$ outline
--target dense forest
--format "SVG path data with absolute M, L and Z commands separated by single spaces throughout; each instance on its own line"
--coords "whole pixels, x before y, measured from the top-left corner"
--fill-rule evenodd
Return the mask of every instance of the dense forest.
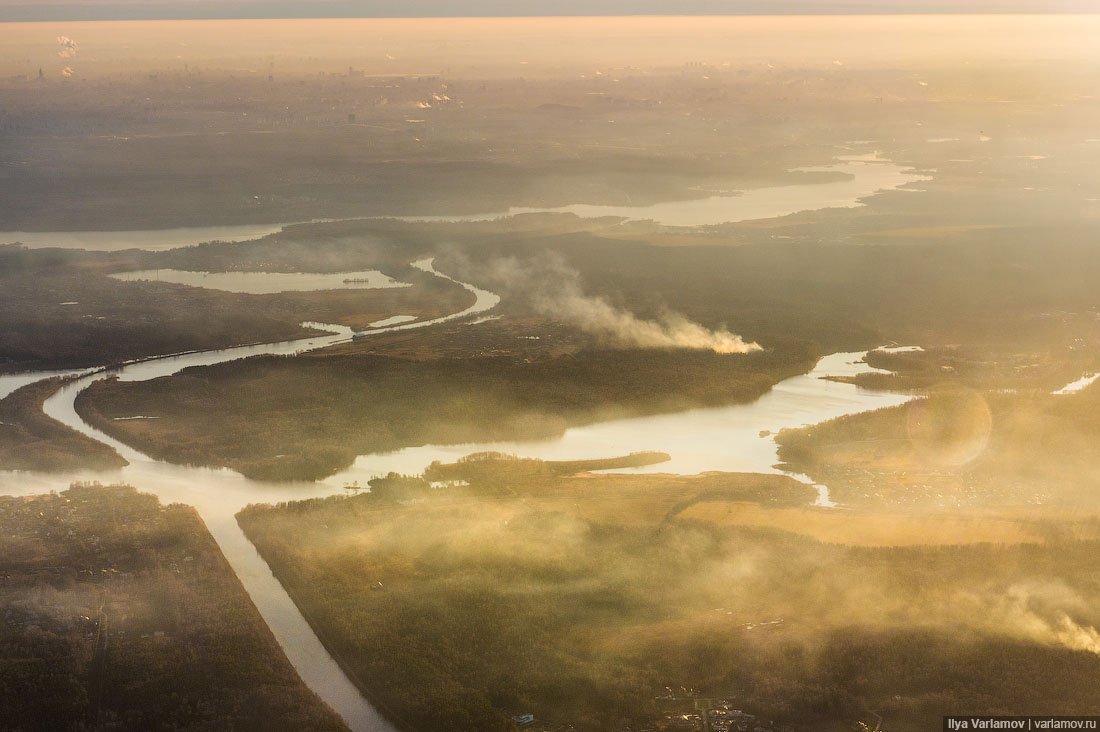
M 796 430 L 784 430 L 777 436 L 780 457 L 795 470 L 809 474 L 829 485 L 838 500 L 851 505 L 905 506 L 912 509 L 1026 509 L 1035 514 L 1057 512 L 1069 517 L 1096 510 L 1100 479 L 1100 463 L 1094 446 L 1100 434 L 1100 387 L 1094 384 L 1074 393 L 1058 394 L 1036 388 L 1015 390 L 973 388 L 962 378 L 942 378 L 920 399 L 903 406 L 850 416 Z
M 401 264 L 392 266 L 393 258 L 362 243 L 353 262 L 344 256 L 348 269 L 382 266 L 414 287 L 296 292 L 256 295 L 148 281 L 125 282 L 108 277 L 109 273 L 177 266 L 203 271 L 248 271 L 251 265 L 270 271 L 342 271 L 340 259 L 326 265 L 322 250 L 314 261 L 306 265 L 301 249 L 287 262 L 269 255 L 262 265 L 244 253 L 234 256 L 212 254 L 216 246 L 183 248 L 166 254 L 135 251 L 109 252 L 0 246 L 0 372 L 42 369 L 112 365 L 134 358 L 306 337 L 311 331 L 300 326 L 305 321 L 343 324 L 357 329 L 398 312 L 429 318 L 462 310 L 472 302 L 472 295 L 455 284 Z M 296 250 L 292 241 L 286 250 Z
M 0 727 L 9 732 L 107 731 L 127 732 L 236 730 L 258 732 L 347 732 L 343 722 L 302 684 L 193 508 L 180 505 L 160 506 L 156 498 L 125 486 L 75 485 L 62 493 L 22 498 L 0 497 Z
M 891 729 L 914 732 L 936 727 L 945 713 L 1098 713 L 1094 690 L 1100 679 L 1093 541 L 1053 540 L 1046 544 L 866 547 L 825 544 L 783 530 L 677 518 L 696 501 L 725 502 L 734 512 L 761 502 L 767 511 L 809 503 L 808 488 L 780 476 L 723 475 L 689 478 L 670 476 L 572 476 L 495 456 L 433 468 L 430 474 L 470 484 L 424 491 L 411 498 L 384 493 L 246 508 L 237 518 L 307 617 L 372 699 L 404 729 L 505 730 L 508 715 L 521 710 L 547 722 L 591 730 L 652 725 L 665 687 L 693 689 L 702 696 L 723 696 L 750 712 L 806 730 L 845 730 L 879 712 Z

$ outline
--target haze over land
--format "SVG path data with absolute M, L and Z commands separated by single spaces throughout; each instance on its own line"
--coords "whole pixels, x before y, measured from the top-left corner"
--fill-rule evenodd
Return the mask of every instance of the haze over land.
M 676 15 L 737 15 L 982 13 L 1084 13 L 1096 11 L 1089 0 L 877 0 L 687 0 L 673 3 L 666 0 L 428 0 L 404 0 L 400 3 L 383 0 L 232 0 L 216 3 L 205 0 L 92 0 L 48 1 L 31 4 L 24 0 L 0 0 L 0 21 L 57 20 L 132 20 L 136 19 L 370 17 L 456 17 Z
M 1100 616 L 1095 578 L 1100 488 L 1100 295 L 1100 15 L 1020 14 L 1082 7 L 973 2 L 956 15 L 904 14 L 911 7 L 810 3 L 748 7 L 744 16 L 115 20 L 123 17 L 336 12 L 343 3 L 87 3 L 34 10 L 58 22 L 0 23 L 0 488 L 0 591 L 0 716 L 23 730 L 181 728 L 325 728 L 425 730 L 927 730 L 948 714 L 1100 714 Z M 176 684 L 173 705 L 150 709 L 152 698 Z M 358 5 L 360 14 L 394 14 L 394 4 Z M 0 0 L 0 20 L 29 10 Z M 490 13 L 497 5 L 469 3 L 464 14 Z M 208 622 L 225 611 L 231 633 Z M 704 2 L 678 12 L 717 12 Z

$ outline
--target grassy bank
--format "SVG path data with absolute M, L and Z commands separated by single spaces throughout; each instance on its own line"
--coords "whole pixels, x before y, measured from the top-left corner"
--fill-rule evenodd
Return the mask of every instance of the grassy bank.
M 44 414 L 42 410 L 43 403 L 66 383 L 66 379 L 54 378 L 34 383 L 20 388 L 0 401 L 0 470 L 28 470 L 48 472 L 74 471 L 83 469 L 108 470 L 124 466 L 128 463 L 110 447 L 77 432 Z

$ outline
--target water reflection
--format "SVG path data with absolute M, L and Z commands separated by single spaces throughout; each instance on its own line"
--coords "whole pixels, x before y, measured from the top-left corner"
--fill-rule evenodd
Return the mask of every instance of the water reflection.
M 836 353 L 822 358 L 811 372 L 782 381 L 754 402 L 743 404 L 624 419 L 571 428 L 558 438 L 539 441 L 476 443 L 414 447 L 389 454 L 361 456 L 351 468 L 325 481 L 334 489 L 352 480 L 363 484 L 372 477 L 390 472 L 418 473 L 433 461 L 450 462 L 474 452 L 495 451 L 547 460 L 593 459 L 651 450 L 669 453 L 671 460 L 658 464 L 614 472 L 695 474 L 708 471 L 778 473 L 775 434 L 781 429 L 815 424 L 836 417 L 905 403 L 914 397 L 903 394 L 871 391 L 823 377 L 851 376 L 878 371 L 863 362 L 864 353 Z M 792 475 L 800 480 L 810 481 L 804 476 Z M 820 505 L 829 503 L 826 493 Z

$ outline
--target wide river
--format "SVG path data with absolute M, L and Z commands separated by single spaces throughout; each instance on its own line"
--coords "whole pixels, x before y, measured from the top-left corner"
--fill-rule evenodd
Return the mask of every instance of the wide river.
M 669 462 L 640 470 L 689 474 L 710 470 L 776 472 L 776 445 L 769 433 L 907 401 L 908 396 L 867 391 L 822 377 L 852 375 L 873 370 L 862 361 L 863 353 L 839 353 L 822 358 L 810 373 L 786 379 L 753 403 L 614 421 L 568 429 L 558 438 L 534 442 L 420 446 L 385 455 L 362 455 L 348 470 L 317 483 L 271 483 L 248 479 L 231 470 L 188 467 L 155 460 L 87 425 L 74 410 L 75 397 L 93 381 L 115 375 L 124 380 L 144 380 L 172 374 L 191 366 L 209 365 L 261 354 L 295 354 L 349 340 L 354 333 L 341 326 L 307 324 L 327 334 L 292 341 L 166 356 L 127 364 L 116 369 L 63 373 L 80 376 L 45 401 L 44 412 L 65 424 L 116 449 L 131 464 L 115 471 L 66 473 L 0 472 L 0 494 L 27 495 L 66 489 L 72 482 L 86 480 L 129 484 L 167 501 L 194 505 L 261 614 L 304 681 L 358 732 L 393 730 L 346 677 L 237 524 L 234 514 L 249 503 L 295 500 L 341 493 L 348 482 L 363 484 L 372 477 L 392 471 L 416 474 L 434 460 L 451 461 L 468 453 L 493 450 L 546 459 L 611 457 L 641 450 L 660 450 L 672 455 Z M 611 211 L 606 207 L 565 207 L 578 215 L 618 215 L 691 225 L 773 216 L 830 206 L 858 206 L 860 198 L 922 178 L 889 162 L 860 160 L 832 167 L 852 174 L 843 181 L 749 191 L 745 194 Z M 280 229 L 276 227 L 221 227 L 153 232 L 44 233 L 40 234 L 0 233 L 0 243 L 22 239 L 29 246 L 71 246 L 104 249 L 140 248 L 163 249 L 205 240 L 251 238 Z M 494 294 L 460 282 L 477 297 L 473 307 L 435 320 L 380 323 L 365 335 L 422 327 L 484 313 L 500 301 Z M 58 371 L 0 376 L 0 397 L 27 383 L 57 375 Z M 831 510 L 827 489 L 819 485 L 820 510 Z M 429 259 L 414 265 L 439 276 Z M 469 318 L 470 328 L 486 318 Z M 695 219 L 681 218 L 690 209 Z
M 772 186 L 696 199 L 663 202 L 642 206 L 615 206 L 578 203 L 553 208 L 513 207 L 505 211 L 468 214 L 394 217 L 406 221 L 423 222 L 482 221 L 529 213 L 571 213 L 583 218 L 620 217 L 629 220 L 648 220 L 667 226 L 702 226 L 784 216 L 808 210 L 859 207 L 865 198 L 881 192 L 901 189 L 908 184 L 929 180 L 926 176 L 872 154 L 842 158 L 832 165 L 800 169 L 805 172 L 832 172 L 844 174 L 842 179 L 828 182 Z M 31 248 L 58 247 L 116 251 L 134 248 L 158 251 L 210 241 L 243 241 L 277 233 L 290 224 L 256 224 L 132 231 L 36 232 L 0 231 L 0 244 L 19 242 Z
M 483 221 L 523 214 L 542 213 L 568 213 L 583 218 L 617 217 L 630 221 L 651 221 L 659 225 L 681 227 L 706 226 L 742 221 L 780 217 L 804 211 L 828 208 L 852 208 L 862 205 L 863 199 L 876 193 L 899 189 L 910 183 L 931 179 L 872 154 L 841 159 L 834 165 L 798 169 L 798 172 L 830 172 L 844 174 L 843 178 L 829 182 L 772 186 L 746 190 L 733 195 L 723 194 L 696 199 L 661 202 L 649 205 L 599 205 L 579 203 L 553 208 L 513 207 L 504 212 L 458 215 L 397 217 L 404 221 L 437 222 Z

